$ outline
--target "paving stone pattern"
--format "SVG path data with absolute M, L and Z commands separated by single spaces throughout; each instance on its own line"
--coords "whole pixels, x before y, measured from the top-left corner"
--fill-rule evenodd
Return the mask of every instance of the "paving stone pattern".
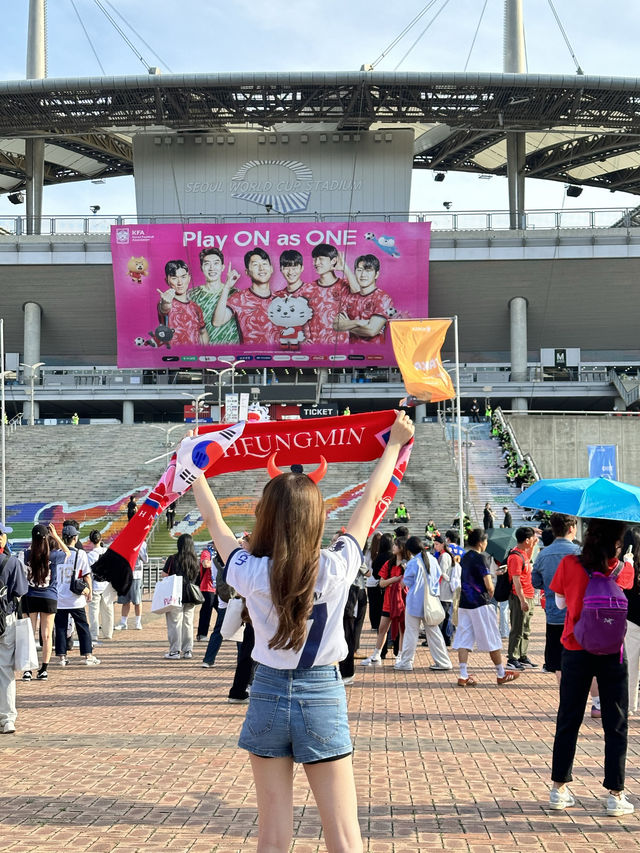
M 167 644 L 163 617 L 150 616 L 146 603 L 145 630 L 124 632 L 95 650 L 104 663 L 95 669 L 80 664 L 76 648 L 66 670 L 52 663 L 48 682 L 18 683 L 18 732 L 11 736 L 0 736 L 0 850 L 23 853 L 171 851 L 175 853 L 242 853 L 256 849 L 257 811 L 247 754 L 235 747 L 245 707 L 226 704 L 234 663 L 234 648 L 224 642 L 214 670 L 199 667 L 204 644 L 197 644 L 194 661 L 164 661 Z M 609 818 L 604 814 L 602 780 L 603 738 L 599 721 L 585 717 L 575 768 L 576 806 L 564 813 L 550 811 L 546 804 L 556 704 L 555 678 L 529 671 L 514 685 L 498 688 L 486 655 L 472 654 L 470 668 L 481 682 L 476 689 L 457 689 L 455 674 L 429 672 L 429 652 L 420 646 L 413 673 L 395 672 L 390 661 L 378 668 L 358 667 L 356 682 L 348 690 L 351 725 L 356 747 L 354 762 L 365 851 L 372 853 L 415 853 L 421 851 L 596 853 L 640 850 L 639 817 Z M 293 853 L 325 851 L 319 818 L 302 769 L 295 776 Z M 627 791 L 638 804 L 638 721 L 631 720 Z M 541 661 L 543 614 L 535 612 L 532 656 Z M 367 629 L 362 637 L 365 650 L 372 647 L 374 634 Z

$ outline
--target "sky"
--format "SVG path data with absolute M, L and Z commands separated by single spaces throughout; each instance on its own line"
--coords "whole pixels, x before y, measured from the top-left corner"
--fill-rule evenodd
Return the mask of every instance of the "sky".
M 48 77 L 82 77 L 147 73 L 145 65 L 159 66 L 163 73 L 267 71 L 357 71 L 363 63 L 373 63 L 428 2 L 418 0 L 294 0 L 183 0 L 178 4 L 170 0 L 48 0 Z M 501 71 L 503 66 L 503 0 L 478 0 L 433 0 L 432 6 L 406 37 L 375 66 L 380 71 L 483 71 Z M 578 62 L 586 74 L 637 77 L 637 45 L 640 32 L 640 4 L 625 0 L 553 0 Z M 434 183 L 431 170 L 413 172 L 411 210 L 443 212 L 443 202 L 451 202 L 451 211 L 507 209 L 507 179 L 480 180 L 477 176 L 449 173 L 443 183 Z M 115 178 L 98 185 L 89 183 L 44 188 L 44 215 L 66 214 L 89 215 L 89 206 L 100 205 L 102 215 L 135 214 L 133 178 Z M 575 74 L 575 64 L 554 19 L 548 0 L 523 0 L 528 70 L 532 73 Z M 640 201 L 637 196 L 587 188 L 577 200 L 565 197 L 564 184 L 531 179 L 526 182 L 527 209 L 586 209 L 635 207 Z M 25 77 L 28 0 L 23 0 L 3 10 L 3 49 L 0 53 L 0 81 Z M 132 51 L 101 11 L 98 2 L 111 13 L 136 48 Z M 0 217 L 22 212 L 0 195 Z M 411 49 L 431 20 L 431 26 Z

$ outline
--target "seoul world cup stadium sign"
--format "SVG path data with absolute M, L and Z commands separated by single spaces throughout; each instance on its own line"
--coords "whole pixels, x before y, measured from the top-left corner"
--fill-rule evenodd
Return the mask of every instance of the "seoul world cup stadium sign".
M 388 324 L 389 319 L 428 317 L 429 223 L 268 223 L 242 224 L 178 224 L 113 226 L 111 236 L 117 322 L 119 367 L 175 367 L 244 359 L 253 366 L 381 366 L 395 364 Z

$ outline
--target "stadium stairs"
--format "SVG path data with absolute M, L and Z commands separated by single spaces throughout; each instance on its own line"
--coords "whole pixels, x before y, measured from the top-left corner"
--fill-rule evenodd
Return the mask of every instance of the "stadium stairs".
M 165 438 L 157 428 L 141 424 L 132 426 L 114 425 L 91 425 L 21 428 L 7 437 L 7 523 L 15 528 L 14 538 L 27 539 L 37 511 L 42 520 L 76 517 L 81 523 L 81 538 L 85 539 L 93 526 L 104 531 L 108 541 L 126 524 L 126 504 L 130 494 L 136 494 L 139 500 L 158 479 L 165 467 Z M 431 517 L 444 530 L 457 515 L 457 486 L 455 473 L 441 427 L 435 423 L 417 424 L 415 445 L 406 475 L 380 528 L 383 532 L 393 530 L 393 512 L 401 500 L 405 503 L 411 515 L 410 530 L 421 535 Z M 330 467 L 322 486 L 328 507 L 327 536 L 331 535 L 347 522 L 374 463 L 346 463 Z M 216 479 L 215 490 L 227 519 L 235 531 L 249 527 L 254 508 L 266 480 L 266 473 L 261 470 L 222 475 Z M 175 551 L 175 536 L 183 529 L 192 529 L 198 513 L 191 492 L 179 500 L 173 537 L 167 532 L 164 517 L 159 520 L 149 545 L 150 556 L 162 557 Z M 204 529 L 194 533 L 197 539 L 206 540 L 208 535 Z M 156 456 L 162 456 L 149 464 L 144 462 Z
M 494 512 L 496 528 L 501 525 L 503 517 L 502 507 L 507 506 L 511 512 L 514 527 L 520 526 L 524 519 L 524 510 L 514 503 L 514 498 L 518 496 L 521 490 L 507 481 L 506 471 L 503 467 L 502 449 L 498 441 L 491 437 L 489 423 L 468 426 L 470 443 L 469 452 L 469 496 L 472 509 L 472 516 L 481 526 L 485 502 L 489 502 Z

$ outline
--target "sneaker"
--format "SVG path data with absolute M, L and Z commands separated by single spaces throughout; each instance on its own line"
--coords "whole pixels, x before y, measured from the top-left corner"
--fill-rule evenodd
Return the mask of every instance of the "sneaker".
M 524 656 L 519 659 L 519 663 L 525 668 L 538 668 L 538 664 L 531 661 L 527 656 Z
M 100 659 L 99 659 L 93 655 L 87 655 L 85 659 L 85 665 L 90 666 L 96 666 L 100 664 L 101 663 Z
M 373 666 L 382 665 L 382 659 L 378 656 L 373 656 L 373 655 L 360 661 L 360 665 L 365 666 Z
M 136 622 L 135 626 L 135 630 L 143 630 L 143 627 L 141 622 Z
M 5 734 L 14 734 L 16 730 L 13 722 L 5 722 L 0 729 L 0 733 Z
M 48 679 L 48 671 L 46 670 L 42 670 L 44 671 L 39 671 L 36 677 L 37 680 L 44 680 Z
M 619 816 L 631 814 L 635 811 L 634 805 L 628 801 L 623 790 L 617 796 L 613 794 L 609 794 L 606 803 L 606 811 L 608 816 Z
M 101 641 L 92 639 L 92 647 L 101 646 L 104 644 Z
M 23 681 L 27 681 L 27 682 L 32 680 L 32 672 L 28 670 L 23 673 L 22 678 Z
M 61 656 L 58 658 L 59 664 L 59 665 L 64 667 L 68 665 L 68 660 L 66 656 L 65 654 L 65 656 Z
M 551 671 L 547 669 L 545 665 L 543 665 L 541 671 L 542 673 L 549 674 L 550 672 Z
M 472 676 L 470 675 L 466 678 L 459 677 L 457 681 L 457 686 L 462 688 L 471 687 L 477 687 L 477 680 Z
M 549 799 L 549 807 L 554 810 L 563 810 L 568 807 L 575 805 L 575 799 L 567 787 L 563 790 L 553 787 L 550 792 Z
M 602 714 L 601 713 L 601 709 L 595 705 L 591 706 L 590 716 L 597 719 L 601 718 Z
M 192 651 L 187 651 L 183 653 L 183 659 L 191 659 L 193 658 L 193 654 Z
M 434 664 L 434 665 L 429 666 L 429 670 L 434 671 L 451 671 L 453 668 L 453 666 L 448 666 L 442 667 Z
M 166 659 L 171 660 L 179 660 L 180 658 L 180 653 L 178 652 L 169 652 L 164 655 L 165 660 Z
M 127 630 L 128 628 L 126 623 L 121 623 L 115 626 L 114 627 L 114 631 L 120 631 Z
M 198 634 L 196 637 L 196 642 L 200 642 L 205 640 L 207 639 L 207 635 L 202 635 Z
M 244 698 L 240 698 L 228 697 L 227 702 L 230 704 L 244 705 L 249 703 L 249 698 L 248 696 Z
M 514 659 L 509 659 L 506 665 L 505 669 L 512 671 L 523 671 L 526 667 L 518 661 Z
M 497 684 L 501 685 L 512 682 L 519 678 L 521 674 L 520 672 L 507 671 L 503 677 L 497 677 Z
M 204 668 L 212 668 L 214 667 L 214 663 L 210 663 L 203 661 L 201 665 L 203 669 Z
M 394 670 L 405 671 L 413 671 L 413 664 L 408 663 L 404 663 L 398 660 L 394 665 Z

